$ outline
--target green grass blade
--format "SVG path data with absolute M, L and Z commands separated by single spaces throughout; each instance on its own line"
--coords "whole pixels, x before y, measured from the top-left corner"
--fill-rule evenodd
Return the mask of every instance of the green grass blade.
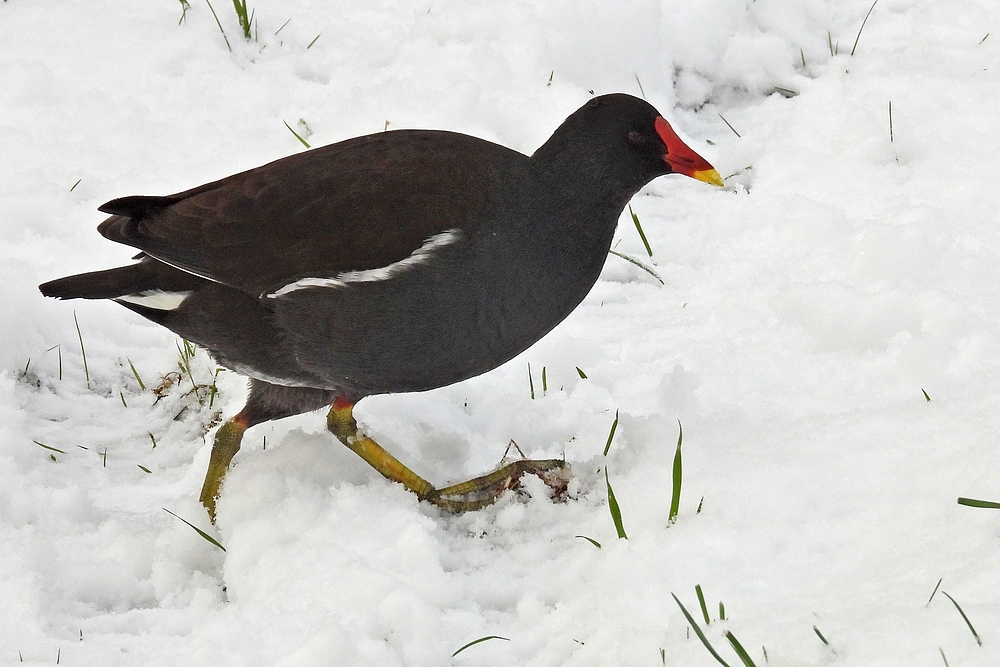
M 546 369 L 544 365 L 541 376 L 542 382 L 542 387 L 543 395 L 547 390 L 547 378 Z
M 576 535 L 575 538 L 579 538 L 584 539 L 589 542 L 597 548 L 602 548 L 601 544 L 597 541 L 589 537 L 582 535 Z
M 609 508 L 616 530 L 619 539 L 627 539 L 627 535 L 624 528 L 623 524 L 621 511 L 610 483 L 607 467 L 605 467 L 607 492 Z
M 1000 509 L 1000 503 L 991 501 L 988 501 L 959 497 L 957 502 L 961 505 L 979 508 Z
M 668 522 L 673 523 L 676 521 L 679 511 L 682 483 L 682 456 L 681 451 L 683 432 L 680 420 L 678 420 L 679 432 L 673 463 L 672 478 L 672 492 L 671 503 L 668 518 Z
M 756 665 L 744 648 L 733 634 L 734 633 L 728 631 L 724 634 L 732 647 L 746 667 L 756 667 Z
M 509 639 L 501 636 L 492 635 L 490 636 L 485 636 L 468 643 L 457 650 L 453 653 L 451 657 L 455 657 L 456 656 L 463 651 L 475 645 L 489 640 L 493 640 L 497 639 L 505 641 L 510 641 Z
M 694 630 L 696 634 L 711 654 L 719 663 L 725 667 L 731 667 L 717 652 L 712 646 L 703 632 L 694 619 L 675 594 L 671 593 L 671 595 L 681 610 L 690 625 Z
M 178 364 L 181 370 L 187 373 L 193 387 L 197 386 L 191 367 L 191 360 L 195 354 L 191 344 L 186 339 L 181 339 L 183 344 L 177 343 L 177 347 L 179 356 L 178 360 Z
M 709 625 L 711 622 L 702 588 L 700 584 L 695 586 L 696 594 L 703 617 L 706 625 Z
M 288 130 L 297 138 L 304 147 L 308 149 L 312 146 L 290 126 L 287 122 L 283 120 L 283 122 Z
M 166 508 L 161 508 L 169 514 L 180 520 L 196 531 L 204 539 L 220 549 L 224 552 L 226 551 L 225 547 L 213 537 L 190 522 Z
M 248 16 L 248 9 L 246 0 L 233 0 L 233 3 L 240 27 L 245 39 L 249 40 L 251 37 L 252 16 Z
M 652 276 L 662 285 L 665 284 L 661 277 L 652 269 L 636 259 L 630 256 L 612 249 L 610 249 L 609 253 L 633 264 Z
M 88 390 L 90 387 L 90 381 L 88 364 L 83 340 L 76 313 L 74 311 L 73 315 L 80 345 L 87 386 Z
M 322 33 L 320 33 L 308 44 L 306 48 L 307 50 L 311 48 L 318 40 L 320 37 Z
M 32 440 L 33 443 L 45 449 L 56 452 L 62 454 L 66 455 L 66 452 L 57 448 L 44 444 L 36 440 Z
M 133 374 L 141 390 L 145 391 L 146 387 L 143 381 L 137 371 L 135 367 L 128 357 L 125 357 Z
M 725 607 L 722 601 L 720 601 L 719 604 L 719 611 L 720 621 L 725 621 L 726 619 Z
M 653 252 L 641 226 L 639 219 L 632 208 L 630 203 L 628 206 L 631 217 L 638 232 L 649 257 L 653 257 Z
M 954 605 L 961 615 L 972 633 L 978 645 L 982 646 L 983 642 L 966 614 L 957 601 L 950 595 L 946 592 L 942 590 L 942 594 L 947 597 Z
M 587 379 L 588 376 L 585 373 L 580 367 L 576 367 L 576 371 L 577 371 L 580 378 L 583 379 Z
M 529 362 L 527 365 L 528 370 L 529 384 L 530 397 L 533 401 L 535 398 L 535 393 L 533 383 L 533 381 L 530 364 Z
M 813 627 L 814 632 L 819 638 L 823 643 L 825 645 L 829 645 L 830 643 L 821 632 L 815 624 Z
M 617 428 L 619 423 L 619 417 L 618 410 L 616 410 L 616 415 L 610 430 L 604 450 L 604 456 L 608 456 L 607 455 L 609 451 Z
M 144 472 L 150 475 L 152 471 L 144 466 L 140 464 L 136 465 Z

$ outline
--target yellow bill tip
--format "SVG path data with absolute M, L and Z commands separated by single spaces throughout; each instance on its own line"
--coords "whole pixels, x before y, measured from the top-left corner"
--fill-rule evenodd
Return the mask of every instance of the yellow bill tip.
M 723 187 L 724 183 L 723 180 L 716 169 L 712 168 L 693 172 L 691 176 L 697 180 L 716 186 Z

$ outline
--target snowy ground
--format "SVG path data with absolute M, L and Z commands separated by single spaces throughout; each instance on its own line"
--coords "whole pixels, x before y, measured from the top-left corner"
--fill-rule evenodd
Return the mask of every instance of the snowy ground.
M 254 3 L 257 39 L 244 42 L 227 1 L 215 3 L 231 52 L 204 0 L 194 0 L 180 26 L 181 4 L 10 0 L 0 4 L 0 279 L 0 663 L 84 665 L 663 665 L 716 665 L 670 595 L 679 596 L 729 665 L 742 664 L 724 637 L 732 631 L 758 665 L 775 665 L 941 666 L 1000 665 L 1000 512 L 956 505 L 959 495 L 1000 501 L 1000 187 L 1000 7 L 992 0 L 880 0 L 850 54 L 870 1 L 774 0 L 493 2 L 485 0 Z M 441 515 L 366 468 L 324 431 L 321 412 L 251 430 L 221 497 L 216 549 L 162 507 L 209 528 L 196 498 L 209 454 L 204 430 L 218 408 L 228 417 L 241 407 L 245 381 L 224 371 L 213 407 L 197 403 L 187 376 L 157 401 L 151 390 L 178 365 L 176 338 L 112 303 L 45 301 L 35 288 L 44 279 L 123 263 L 134 252 L 99 238 L 97 205 L 120 195 L 172 193 L 303 149 L 282 120 L 319 145 L 388 128 L 431 127 L 467 132 L 531 153 L 592 91 L 644 93 L 728 180 L 725 191 L 682 178 L 659 178 L 633 200 L 665 285 L 614 256 L 588 299 L 567 321 L 525 354 L 484 377 L 426 394 L 367 399 L 356 412 L 373 436 L 437 484 L 492 469 L 512 438 L 531 456 L 566 456 L 576 469 L 575 499 L 555 505 L 540 490 L 461 517 Z M 667 522 L 677 419 L 684 427 L 684 485 L 679 521 Z M 607 504 L 603 467 L 608 467 L 629 539 L 617 539 Z M 617 250 L 641 258 L 642 244 L 626 216 Z M 210 384 L 215 365 L 202 352 L 192 362 L 196 382 Z M 703 587 L 714 622 L 702 623 L 694 586 Z M 601 455 L 616 409 L 622 418 L 607 460 Z M 980 645 L 944 591 L 955 598 L 983 641 Z M 86 347 L 90 383 L 85 378 L 74 312 Z M 509 639 L 482 642 L 451 658 L 462 645 L 490 634 Z

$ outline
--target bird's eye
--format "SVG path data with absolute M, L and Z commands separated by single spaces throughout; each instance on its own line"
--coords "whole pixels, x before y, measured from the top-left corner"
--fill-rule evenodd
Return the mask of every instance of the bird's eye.
M 628 132 L 627 137 L 628 143 L 635 145 L 639 145 L 645 142 L 644 136 L 638 131 L 633 130 Z

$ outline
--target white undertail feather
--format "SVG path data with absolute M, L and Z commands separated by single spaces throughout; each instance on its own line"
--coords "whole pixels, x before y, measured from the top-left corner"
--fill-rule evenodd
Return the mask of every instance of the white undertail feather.
M 436 251 L 459 240 L 462 233 L 457 229 L 450 229 L 434 235 L 425 240 L 422 245 L 407 257 L 384 267 L 365 270 L 343 272 L 331 278 L 309 277 L 302 278 L 290 283 L 266 295 L 271 299 L 302 289 L 314 287 L 329 288 L 341 288 L 351 283 L 380 281 L 389 279 L 413 267 L 427 262 Z
M 130 303 L 158 310 L 173 310 L 179 307 L 183 302 L 191 293 L 191 291 L 170 292 L 161 290 L 149 290 L 138 293 L 120 296 L 116 300 Z

